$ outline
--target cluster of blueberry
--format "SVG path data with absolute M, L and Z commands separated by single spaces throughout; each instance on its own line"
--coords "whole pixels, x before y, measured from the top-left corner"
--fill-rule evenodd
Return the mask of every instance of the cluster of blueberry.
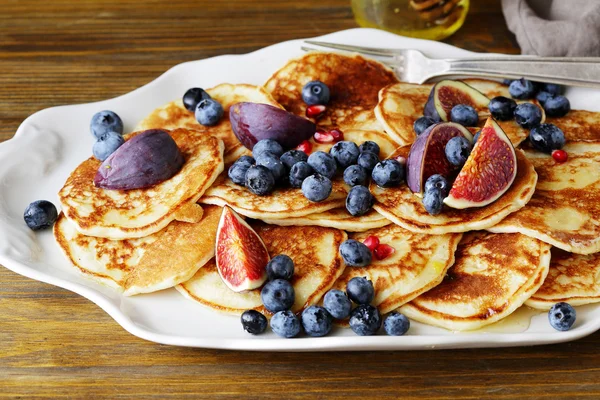
M 200 88 L 191 88 L 185 92 L 182 100 L 185 108 L 189 111 L 193 112 L 198 123 L 204 126 L 213 126 L 217 124 L 224 114 L 224 110 L 221 104 L 215 100 L 204 90 Z
M 261 291 L 261 299 L 265 308 L 273 314 L 270 324 L 273 332 L 282 337 L 289 338 L 296 337 L 302 329 L 308 336 L 317 337 L 325 336 L 331 331 L 333 319 L 344 319 L 350 317 L 350 326 L 355 333 L 362 336 L 375 334 L 381 326 L 381 316 L 376 307 L 370 305 L 374 297 L 374 288 L 372 282 L 362 277 L 355 277 L 348 282 L 345 293 L 339 290 L 330 290 L 324 297 L 324 306 L 310 306 L 303 311 L 300 318 L 290 310 L 295 300 L 295 292 L 289 281 L 293 276 L 294 268 L 293 260 L 285 255 L 278 255 L 267 264 L 266 268 L 269 281 Z M 266 317 L 261 313 L 255 310 L 246 310 L 241 317 L 241 322 L 244 329 L 251 334 L 260 334 L 266 330 L 268 323 Z M 385 331 L 391 335 L 403 335 L 408 329 L 410 324 L 408 319 L 403 315 L 393 311 L 385 320 Z M 358 306 L 352 310 L 352 301 Z
M 123 123 L 120 117 L 112 111 L 108 110 L 104 110 L 97 113 L 92 117 L 90 125 L 90 130 L 96 141 L 94 144 L 92 149 L 94 157 L 103 162 L 107 158 L 122 145 L 125 141 L 123 137 Z

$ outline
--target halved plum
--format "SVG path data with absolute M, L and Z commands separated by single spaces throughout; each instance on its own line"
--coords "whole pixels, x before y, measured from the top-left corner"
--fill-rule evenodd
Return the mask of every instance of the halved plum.
M 489 115 L 488 105 L 490 100 L 485 95 L 469 85 L 461 81 L 453 80 L 442 80 L 434 85 L 426 102 L 424 110 L 424 115 L 438 122 L 443 121 L 450 121 L 450 112 L 454 106 L 461 104 L 472 106 L 477 111 L 480 117 Z
M 482 129 L 479 137 L 469 157 L 456 178 L 447 198 L 443 202 L 450 207 L 457 209 L 461 209 L 473 207 L 482 207 L 495 201 L 507 191 L 514 181 L 517 171 L 517 163 L 515 150 L 510 140 L 500 127 L 493 119 L 489 118 Z
M 431 175 L 438 174 L 450 179 L 458 172 L 458 168 L 451 164 L 447 159 L 445 153 L 445 148 L 448 141 L 454 137 L 462 136 L 472 142 L 473 138 L 468 129 L 459 124 L 451 122 L 443 122 L 431 126 L 418 136 L 410 150 L 407 161 L 407 182 L 408 186 L 413 193 L 422 193 L 424 183 Z

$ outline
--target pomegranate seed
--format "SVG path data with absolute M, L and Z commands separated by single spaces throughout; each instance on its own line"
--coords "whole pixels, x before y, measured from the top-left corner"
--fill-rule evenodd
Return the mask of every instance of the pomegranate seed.
M 384 260 L 395 252 L 395 250 L 392 246 L 385 244 L 380 244 L 375 248 L 374 252 L 375 258 L 378 260 Z
M 568 159 L 568 154 L 566 151 L 562 150 L 555 150 L 552 152 L 552 156 L 556 162 L 561 163 L 563 163 L 567 161 Z
M 327 108 L 323 105 L 312 105 L 306 108 L 306 116 L 309 118 L 317 118 L 323 114 Z
M 331 134 L 335 142 L 338 142 L 343 140 L 344 138 L 343 132 L 337 129 L 333 129 L 329 131 L 329 134 Z
M 401 164 L 405 165 L 407 162 L 407 161 L 406 157 L 402 156 L 397 156 L 395 159 Z
M 370 235 L 372 236 L 368 236 L 363 242 L 372 252 L 379 246 L 380 242 L 378 237 L 376 236 Z
M 307 140 L 305 140 L 299 144 L 296 149 L 302 151 L 307 154 L 311 154 L 310 153 L 312 150 L 312 144 Z
M 321 130 L 317 130 L 314 134 L 314 138 L 317 143 L 322 143 L 320 144 L 326 143 L 330 143 L 334 142 L 334 138 L 331 134 L 330 132 L 325 132 Z

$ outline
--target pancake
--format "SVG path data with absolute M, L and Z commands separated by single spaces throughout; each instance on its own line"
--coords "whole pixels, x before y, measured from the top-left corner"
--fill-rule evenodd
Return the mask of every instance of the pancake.
M 474 330 L 490 324 L 508 316 L 525 302 L 542 284 L 548 272 L 550 260 L 550 246 L 538 240 L 519 234 L 495 234 L 475 232 L 465 235 L 457 249 L 455 263 L 448 271 L 442 283 L 398 309 L 407 316 L 416 321 L 456 331 Z
M 378 212 L 398 225 L 415 232 L 434 234 L 440 234 L 485 229 L 495 225 L 507 216 L 525 206 L 533 194 L 537 179 L 537 175 L 532 164 L 520 150 L 516 150 L 517 162 L 517 175 L 512 185 L 498 200 L 484 207 L 461 209 L 454 209 L 444 206 L 441 214 L 431 215 L 427 212 L 422 204 L 422 199 L 411 192 L 406 183 L 394 188 L 381 188 L 371 182 L 370 190 L 376 200 L 374 207 Z M 410 146 L 403 146 L 392 157 L 401 156 L 407 157 Z
M 372 263 L 366 267 L 347 267 L 342 274 L 334 284 L 332 288 L 345 291 L 347 283 L 354 277 L 365 277 L 373 282 L 375 290 L 375 297 L 371 304 L 378 307 L 381 313 L 387 313 L 410 301 L 416 297 L 441 283 L 448 269 L 454 262 L 454 254 L 462 234 L 431 235 L 414 233 L 395 225 L 389 226 L 351 235 L 351 238 L 362 242 L 369 236 L 374 235 L 380 239 L 380 243 L 389 245 L 396 249 L 394 253 L 384 260 L 373 259 Z
M 376 228 L 382 227 L 393 223 L 374 210 L 369 211 L 367 214 L 357 217 L 351 216 L 345 207 L 325 211 L 320 213 L 307 215 L 302 217 L 293 217 L 278 219 L 263 219 L 265 223 L 282 226 L 316 226 L 329 227 L 344 230 L 350 232 L 361 232 Z
M 600 302 L 600 253 L 585 255 L 572 254 L 553 247 L 548 276 L 537 292 L 526 301 L 525 305 L 536 309 L 549 310 L 556 302 L 566 302 L 573 306 L 577 306 Z
M 386 133 L 395 139 L 398 143 L 407 144 L 414 142 L 416 136 L 413 130 L 413 125 L 416 119 L 423 116 L 424 108 L 433 85 L 428 83 L 423 85 L 404 83 L 396 83 L 383 88 L 379 93 L 379 102 L 375 109 L 376 116 L 385 128 Z M 498 82 L 478 79 L 465 79 L 463 81 L 481 92 L 490 98 L 498 96 L 510 97 L 507 87 Z M 528 135 L 528 130 L 522 128 L 513 120 L 507 121 L 496 121 L 507 135 L 515 147 L 524 141 Z M 486 118 L 480 118 L 480 125 L 484 124 Z M 485 117 L 490 114 L 485 112 L 479 115 Z M 540 105 L 534 100 L 535 104 Z
M 555 124 L 557 126 L 564 132 L 566 140 L 569 142 L 574 141 L 600 141 L 600 112 L 596 112 L 581 110 L 572 110 L 562 117 L 549 117 L 546 122 Z
M 54 226 L 54 236 L 61 249 L 76 268 L 88 277 L 101 283 L 124 291 L 127 296 L 143 293 L 148 293 L 172 287 L 191 278 L 195 272 L 214 256 L 214 245 L 218 223 L 221 213 L 221 207 L 207 206 L 201 221 L 197 223 L 171 222 L 165 229 L 143 238 L 122 240 L 114 240 L 81 235 L 62 213 Z
M 210 127 L 204 127 L 197 122 L 193 113 L 188 111 L 184 106 L 181 99 L 166 104 L 154 110 L 137 125 L 136 130 L 143 130 L 155 128 L 171 129 L 182 128 L 198 130 L 222 140 L 225 146 L 224 152 L 226 164 L 246 154 L 250 155 L 250 151 L 243 146 L 235 136 L 231 128 L 229 117 L 229 108 L 234 104 L 241 102 L 249 102 L 269 104 L 276 107 L 282 108 L 262 87 L 244 84 L 222 84 L 206 90 L 212 98 L 219 102 L 223 107 L 225 112 L 221 120 L 217 125 Z
M 334 180 L 331 196 L 322 202 L 312 202 L 303 195 L 301 189 L 288 187 L 278 187 L 271 194 L 264 196 L 255 195 L 246 188 L 235 184 L 223 173 L 211 188 L 207 190 L 200 203 L 222 206 L 228 205 L 241 215 L 257 219 L 279 219 L 305 216 L 344 206 L 347 194 L 346 185 L 338 180 Z
M 304 85 L 310 81 L 317 80 L 324 82 L 330 88 L 330 100 L 324 114 L 317 122 L 319 126 L 327 128 L 337 128 L 343 131 L 356 129 L 382 131 L 383 127 L 378 122 L 373 111 L 378 101 L 378 91 L 387 85 L 398 82 L 393 71 L 379 62 L 364 58 L 359 55 L 345 55 L 334 53 L 310 52 L 298 58 L 290 60 L 287 64 L 273 74 L 265 84 L 265 89 L 287 110 L 297 115 L 305 116 L 307 106 L 302 99 L 301 92 Z
M 150 188 L 127 190 L 110 190 L 99 188 L 94 185 L 94 177 L 102 162 L 92 157 L 83 162 L 71 173 L 59 194 L 62 210 L 67 218 L 74 224 L 78 231 L 84 235 L 102 237 L 116 240 L 143 237 L 159 231 L 165 227 L 172 221 L 178 219 L 185 221 L 196 220 L 201 214 L 196 208 L 196 203 L 207 188 L 211 186 L 223 169 L 223 142 L 216 138 L 204 135 L 200 132 L 186 129 L 176 129 L 169 132 L 183 154 L 185 162 L 181 170 L 171 178 Z
M 525 154 L 535 167 L 539 177 L 535 193 L 526 207 L 510 215 L 498 224 L 487 229 L 494 232 L 519 232 L 539 239 L 563 250 L 579 254 L 589 254 L 600 252 L 600 141 L 595 142 L 567 143 L 563 148 L 569 155 L 568 161 L 558 165 L 550 155 L 528 149 Z
M 336 229 L 317 227 L 283 227 L 267 225 L 257 223 L 252 226 L 263 240 L 271 256 L 285 254 L 291 257 L 295 265 L 294 276 L 291 281 L 295 291 L 295 301 L 291 311 L 299 312 L 306 307 L 317 303 L 330 288 L 344 270 L 345 266 L 337 250 L 339 246 L 348 237 L 344 232 Z M 244 310 L 253 309 L 266 313 L 260 297 L 260 289 L 237 293 L 230 290 L 221 279 L 213 259 L 205 267 L 200 269 L 192 279 L 177 286 L 176 289 L 185 297 L 215 310 L 227 313 L 240 315 Z

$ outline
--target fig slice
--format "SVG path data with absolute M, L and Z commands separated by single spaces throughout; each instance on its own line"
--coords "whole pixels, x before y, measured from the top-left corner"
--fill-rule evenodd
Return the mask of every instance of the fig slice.
M 450 112 L 454 106 L 461 104 L 472 106 L 478 113 L 480 118 L 489 116 L 488 104 L 490 100 L 485 95 L 469 85 L 461 81 L 455 80 L 442 80 L 434 85 L 429 96 L 424 108 L 424 115 L 438 122 L 443 121 L 450 121 Z
M 470 155 L 454 182 L 448 196 L 443 202 L 451 208 L 461 209 L 473 207 L 482 207 L 495 201 L 507 191 L 512 184 L 517 174 L 517 163 L 515 150 L 510 140 L 500 127 L 493 119 L 489 118 L 481 131 L 479 138 Z
M 267 278 L 266 265 L 270 259 L 267 249 L 258 234 L 234 211 L 226 205 L 223 209 L 217 230 L 215 256 L 217 269 L 223 281 L 232 291 L 237 292 L 254 289 L 263 285 Z
M 128 140 L 106 159 L 100 166 L 94 178 L 95 186 L 105 189 L 122 190 L 141 189 L 156 185 L 172 177 L 179 172 L 184 163 L 184 158 L 174 139 L 165 130 L 154 129 L 141 132 Z
M 229 116 L 233 132 L 240 142 L 247 148 L 251 150 L 258 141 L 265 139 L 272 139 L 276 141 L 285 148 L 294 148 L 305 140 L 309 140 L 316 131 L 316 125 L 311 121 L 282 109 L 266 104 L 244 102 L 234 104 L 230 109 Z
M 473 138 L 468 129 L 459 124 L 451 122 L 443 122 L 431 126 L 418 136 L 410 149 L 407 161 L 407 183 L 410 190 L 414 193 L 422 193 L 424 183 L 431 175 L 440 174 L 447 178 L 451 178 L 458 172 L 458 168 L 451 164 L 447 159 L 445 153 L 445 148 L 448 141 L 454 137 L 463 136 L 467 139 L 472 142 Z

